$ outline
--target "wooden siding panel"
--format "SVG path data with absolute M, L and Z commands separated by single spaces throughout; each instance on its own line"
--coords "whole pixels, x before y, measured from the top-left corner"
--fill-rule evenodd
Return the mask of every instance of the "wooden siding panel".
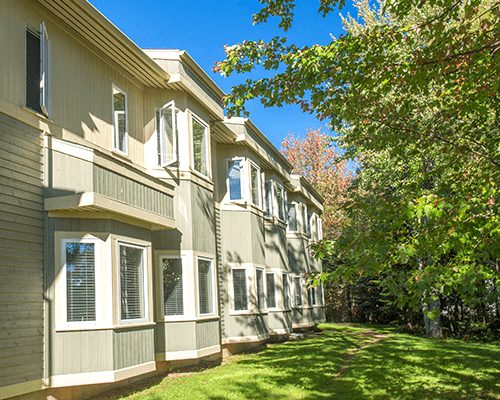
M 136 328 L 128 330 L 119 330 L 114 332 L 113 337 L 113 347 L 114 369 L 117 370 L 154 361 L 154 329 L 152 328 Z
M 215 321 L 198 321 L 196 325 L 196 339 L 197 349 L 201 349 L 211 347 L 220 344 L 219 329 L 219 320 Z
M 215 239 L 215 227 L 213 206 L 214 202 L 212 192 L 199 186 L 195 183 L 191 183 L 191 204 L 192 214 L 193 248 L 195 250 L 211 254 L 215 254 L 216 250 Z
M 43 151 L 42 132 L 0 113 L 0 162 L 2 166 L 0 173 L 0 291 L 0 355 L 0 386 L 15 384 L 43 378 L 43 231 L 42 227 L 43 207 Z

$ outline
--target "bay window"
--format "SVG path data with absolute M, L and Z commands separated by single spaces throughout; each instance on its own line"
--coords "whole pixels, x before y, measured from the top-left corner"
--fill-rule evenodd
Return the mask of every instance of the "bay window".
M 234 158 L 236 159 L 227 160 L 227 185 L 229 193 L 229 197 L 230 201 L 243 201 L 245 197 L 244 182 L 245 178 L 244 169 L 244 159 L 240 158 Z
M 291 203 L 288 203 L 288 214 L 287 212 L 288 219 L 288 223 L 287 228 L 289 232 L 297 232 L 299 231 L 298 220 L 298 207 L 297 203 L 293 202 L 289 202 Z
M 164 316 L 177 316 L 184 315 L 185 311 L 184 308 L 184 287 L 186 276 L 183 266 L 183 262 L 182 258 L 162 257 L 161 259 L 163 283 Z
M 250 183 L 251 203 L 255 206 L 260 207 L 261 194 L 260 191 L 261 186 L 259 181 L 260 177 L 259 168 L 255 164 L 250 161 Z
M 249 297 L 247 281 L 247 273 L 245 267 L 232 267 L 231 272 L 232 283 L 233 301 L 233 311 L 249 311 Z
M 194 170 L 200 173 L 205 176 L 208 176 L 208 131 L 207 126 L 195 117 L 193 115 L 192 120 L 192 124 L 193 166 Z
M 120 299 L 120 322 L 138 322 L 146 320 L 147 312 L 146 290 L 147 284 L 145 252 L 145 248 L 129 244 L 119 243 L 118 246 Z
M 265 212 L 265 216 L 268 217 L 272 217 L 274 214 L 274 206 L 273 197 L 274 199 L 273 181 L 271 180 L 267 180 L 264 185 L 265 191 L 264 200 Z

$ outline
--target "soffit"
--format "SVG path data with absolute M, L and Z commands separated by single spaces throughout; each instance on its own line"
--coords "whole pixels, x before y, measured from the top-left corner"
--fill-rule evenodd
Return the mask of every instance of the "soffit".
M 148 57 L 142 50 L 86 0 L 36 0 L 42 5 L 61 20 L 86 42 L 91 44 L 118 64 L 134 77 L 147 87 L 168 88 L 169 74 Z

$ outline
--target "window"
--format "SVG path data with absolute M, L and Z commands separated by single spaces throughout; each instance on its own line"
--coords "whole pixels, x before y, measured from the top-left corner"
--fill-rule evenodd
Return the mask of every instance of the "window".
M 293 276 L 293 280 L 294 306 L 296 307 L 300 307 L 303 305 L 302 296 L 302 278 L 299 276 L 295 276 L 294 278 Z
M 146 273 L 145 248 L 123 243 L 119 243 L 118 247 L 119 255 L 120 297 L 120 320 L 124 322 L 145 320 L 147 315 L 146 304 Z
M 308 299 L 309 305 L 313 306 L 316 305 L 316 289 L 314 286 L 310 285 L 307 290 L 308 294 Z
M 164 316 L 175 316 L 184 315 L 184 281 L 183 262 L 181 258 L 166 258 L 166 257 L 161 260 L 163 276 L 164 311 Z
M 269 273 L 266 273 L 266 280 L 267 298 L 267 302 L 268 308 L 276 308 L 276 290 L 275 273 L 271 272 L 267 272 Z
M 46 116 L 49 117 L 50 109 L 50 43 L 46 27 L 44 21 L 40 26 L 40 34 L 34 32 L 28 29 L 26 32 L 26 107 Z
M 250 163 L 250 182 L 251 202 L 252 204 L 258 207 L 260 207 L 260 201 L 261 197 L 260 188 L 261 186 L 259 180 L 260 176 L 259 169 L 256 165 L 251 162 Z
M 214 314 L 213 294 L 212 261 L 213 260 L 197 257 L 198 275 L 198 284 L 199 306 L 199 314 Z
M 192 117 L 193 145 L 193 164 L 194 170 L 208 177 L 208 146 L 207 127 L 196 118 Z
M 317 304 L 322 305 L 324 305 L 324 296 L 323 285 L 320 283 L 317 288 Z
M 311 214 L 307 214 L 307 232 L 306 232 L 308 237 L 311 238 L 312 238 L 312 216 Z
M 175 163 L 178 161 L 178 152 L 177 148 L 178 142 L 178 136 L 177 117 L 178 111 L 175 107 L 175 103 L 172 101 L 163 107 L 156 109 L 155 116 L 158 152 L 158 165 L 165 167 Z
M 238 158 L 234 158 L 236 159 L 227 160 L 227 166 L 228 174 L 227 183 L 229 194 L 230 201 L 234 201 L 243 200 L 245 196 L 244 189 L 244 159 Z
M 288 231 L 291 232 L 298 232 L 299 228 L 298 225 L 298 220 L 297 203 L 291 202 L 292 203 L 288 203 Z
M 285 195 L 283 187 L 278 183 L 276 183 L 276 198 L 278 206 L 278 217 L 281 221 L 285 221 Z
M 290 290 L 289 285 L 288 274 L 282 274 L 283 288 L 283 306 L 286 310 L 290 308 Z
M 265 216 L 267 217 L 271 217 L 274 215 L 273 194 L 273 182 L 272 180 L 269 180 L 265 181 L 265 196 L 264 198 L 265 202 L 264 207 L 265 205 Z
M 256 269 L 256 287 L 257 303 L 257 307 L 259 311 L 267 309 L 266 308 L 266 298 L 265 294 L 264 277 L 264 271 L 261 269 Z
M 233 267 L 232 270 L 233 301 L 233 311 L 249 311 L 249 300 L 247 284 L 246 268 L 241 268 Z
M 64 315 L 67 323 L 96 322 L 96 264 L 97 242 L 88 240 L 75 240 L 65 239 L 62 241 L 63 257 L 63 275 L 65 283 L 64 287 L 66 296 Z
M 126 94 L 115 86 L 113 84 L 113 121 L 114 143 L 113 145 L 115 150 L 117 150 L 122 153 L 127 154 L 128 152 L 128 143 L 127 120 L 127 114 L 126 116 L 127 109 L 126 98 Z
M 317 240 L 322 240 L 322 221 L 317 215 L 316 220 L 316 224 L 317 236 Z
M 308 219 L 307 208 L 306 204 L 302 203 L 302 215 L 303 229 L 303 233 L 307 235 L 309 235 L 309 228 Z

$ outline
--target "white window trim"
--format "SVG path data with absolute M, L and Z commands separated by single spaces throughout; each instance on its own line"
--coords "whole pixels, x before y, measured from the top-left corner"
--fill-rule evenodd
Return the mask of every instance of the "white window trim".
M 267 310 L 267 303 L 266 276 L 266 272 L 264 268 L 256 267 L 254 273 L 255 279 L 254 278 L 255 283 L 255 294 L 256 302 L 255 306 L 257 310 L 259 313 L 266 312 Z M 259 309 L 258 304 L 258 292 L 257 288 L 258 282 L 257 275 L 257 271 L 262 271 L 263 281 L 264 303 L 264 307 Z
M 156 135 L 160 135 L 160 149 L 156 149 L 160 154 L 161 161 L 160 165 L 163 169 L 171 166 L 179 161 L 178 131 L 177 120 L 177 114 L 179 110 L 176 108 L 174 99 L 166 104 L 161 107 L 155 107 L 155 129 Z M 166 161 L 166 148 L 165 137 L 164 132 L 161 132 L 161 115 L 162 111 L 168 107 L 172 107 L 173 139 L 173 159 L 169 161 Z M 158 111 L 160 114 L 160 126 L 157 126 L 157 115 Z
M 242 157 L 235 157 L 231 158 L 226 158 L 226 184 L 228 201 L 229 203 L 246 204 L 247 202 L 247 194 L 248 190 L 246 189 L 248 185 L 247 185 L 246 181 L 247 173 L 246 163 L 246 159 Z M 241 198 L 239 199 L 235 199 L 231 200 L 231 197 L 229 181 L 229 163 L 232 161 L 241 161 L 241 168 L 240 172 L 241 172 L 240 182 Z
M 160 254 L 158 258 L 159 265 L 161 270 L 161 294 L 162 314 L 164 321 L 176 321 L 191 320 L 192 318 L 188 311 L 187 296 L 188 292 L 187 277 L 188 279 L 187 256 L 185 255 Z M 165 315 L 165 301 L 164 297 L 163 276 L 163 269 L 162 267 L 164 259 L 181 259 L 182 267 L 182 279 L 183 301 L 183 315 Z
M 263 205 L 264 213 L 264 217 L 270 219 L 274 218 L 275 215 L 277 211 L 274 203 L 275 201 L 275 193 L 274 182 L 276 182 L 272 179 L 269 179 L 264 181 L 264 185 L 268 182 L 270 182 L 271 194 L 271 198 L 269 204 L 270 210 L 267 210 L 266 204 L 264 198 L 264 207 Z M 265 185 L 264 187 L 264 196 L 266 196 Z
M 281 275 L 282 283 L 282 303 L 283 301 L 282 309 L 285 310 L 291 310 L 292 308 L 292 295 L 290 278 L 290 274 L 286 273 L 282 273 Z M 288 307 L 285 306 L 285 297 L 284 284 L 283 279 L 286 275 L 288 294 L 288 299 L 289 299 L 288 303 L 289 303 Z
M 46 27 L 45 22 L 42 22 L 40 26 L 40 58 L 41 62 L 40 75 L 40 105 L 43 112 L 47 118 L 50 118 L 50 41 Z
M 61 252 L 60 256 L 61 264 L 61 276 L 59 277 L 60 293 L 61 297 L 60 306 L 60 322 L 57 327 L 58 329 L 65 328 L 85 329 L 94 328 L 101 325 L 102 316 L 101 309 L 101 281 L 100 248 L 100 241 L 96 238 L 61 238 Z M 95 287 L 95 297 L 96 317 L 96 321 L 72 322 L 67 322 L 67 294 L 66 247 L 66 243 L 94 243 L 94 259 Z
M 214 259 L 212 258 L 201 256 L 196 256 L 196 281 L 197 297 L 196 295 L 197 303 L 197 312 L 199 317 L 213 316 L 217 315 L 216 310 L 215 288 Z M 199 260 L 210 261 L 210 293 L 209 293 L 211 301 L 212 307 L 212 312 L 208 313 L 201 313 L 200 308 L 200 299 L 199 276 Z
M 269 294 L 267 290 L 267 275 L 273 275 L 274 277 L 274 287 L 275 307 L 268 307 L 267 309 L 270 311 L 275 311 L 281 309 L 279 308 L 278 289 L 277 280 L 277 276 L 276 272 L 272 271 L 266 271 L 265 275 L 266 277 L 265 284 L 266 282 L 266 306 L 268 306 L 267 297 Z
M 297 233 L 300 232 L 299 219 L 299 217 L 298 210 L 299 212 L 298 203 L 294 201 L 291 202 L 286 204 L 288 204 L 293 205 L 295 209 L 296 221 L 297 230 L 290 230 L 289 227 L 289 218 L 288 220 L 289 215 L 287 212 L 287 232 L 293 233 Z
M 312 306 L 317 306 L 317 288 L 312 285 L 309 285 L 309 287 L 307 287 L 308 299 L 309 306 L 314 307 Z M 309 296 L 309 294 L 310 293 L 313 295 Z M 311 301 L 312 299 L 312 303 Z
M 250 160 L 248 160 L 249 164 L 248 173 L 249 199 L 250 204 L 260 209 L 262 209 L 261 200 L 262 202 L 262 193 L 261 195 L 262 185 L 260 180 L 261 178 L 260 168 L 257 164 Z M 254 203 L 252 197 L 252 178 L 251 176 L 252 166 L 256 168 L 257 172 L 257 192 L 258 190 L 257 199 L 257 204 Z
M 132 324 L 146 322 L 148 321 L 149 312 L 148 297 L 148 279 L 147 252 L 147 248 L 144 246 L 138 245 L 123 241 L 117 240 L 117 256 L 118 292 L 118 304 L 119 324 Z M 120 246 L 132 247 L 133 248 L 138 248 L 142 250 L 142 299 L 144 307 L 143 311 L 144 317 L 135 319 L 122 319 L 121 312 L 121 294 L 120 261 Z
M 128 140 L 129 136 L 128 131 L 129 126 L 128 115 L 128 96 L 126 92 L 118 86 L 112 82 L 111 100 L 112 110 L 112 119 L 113 141 L 113 151 L 123 155 L 128 156 Z M 117 122 L 116 113 L 122 111 L 115 111 L 114 106 L 114 91 L 116 90 L 123 94 L 125 98 L 125 125 L 124 146 L 124 150 L 122 150 L 117 147 L 119 140 L 118 134 L 119 135 Z
M 282 184 L 281 184 L 276 181 L 274 181 L 275 186 L 276 184 L 276 189 L 273 194 L 277 205 L 277 207 L 275 215 L 278 219 L 280 221 L 286 223 L 286 193 Z M 283 220 L 280 216 L 280 203 L 278 197 L 278 192 L 277 188 L 280 187 L 281 189 L 282 195 L 281 206 L 283 210 Z
M 234 265 L 230 267 L 230 279 L 229 286 L 230 284 L 231 302 L 231 314 L 247 314 L 251 312 L 250 291 L 250 284 L 249 268 L 246 266 L 240 266 Z M 234 283 L 233 279 L 233 270 L 245 270 L 245 285 L 247 297 L 247 302 L 246 309 L 242 310 L 236 310 L 235 307 Z
M 200 118 L 193 114 L 191 114 L 191 133 L 190 137 L 191 141 L 191 157 L 192 159 L 191 164 L 192 172 L 201 176 L 202 177 L 210 179 L 210 172 L 211 174 L 210 166 L 209 149 L 210 149 L 208 125 L 204 122 Z M 206 169 L 206 175 L 199 171 L 195 170 L 194 159 L 194 137 L 193 120 L 196 120 L 199 124 L 203 126 L 205 130 L 205 139 L 206 145 L 204 151 L 205 151 Z
M 292 299 L 292 307 L 295 308 L 302 308 L 304 307 L 303 288 L 302 280 L 302 276 L 298 275 L 294 275 L 296 276 L 292 276 L 292 282 L 293 286 L 292 291 L 293 296 Z M 299 288 L 300 292 L 301 304 L 297 306 L 296 300 L 297 290 L 295 282 L 296 282 L 296 278 L 299 278 Z

